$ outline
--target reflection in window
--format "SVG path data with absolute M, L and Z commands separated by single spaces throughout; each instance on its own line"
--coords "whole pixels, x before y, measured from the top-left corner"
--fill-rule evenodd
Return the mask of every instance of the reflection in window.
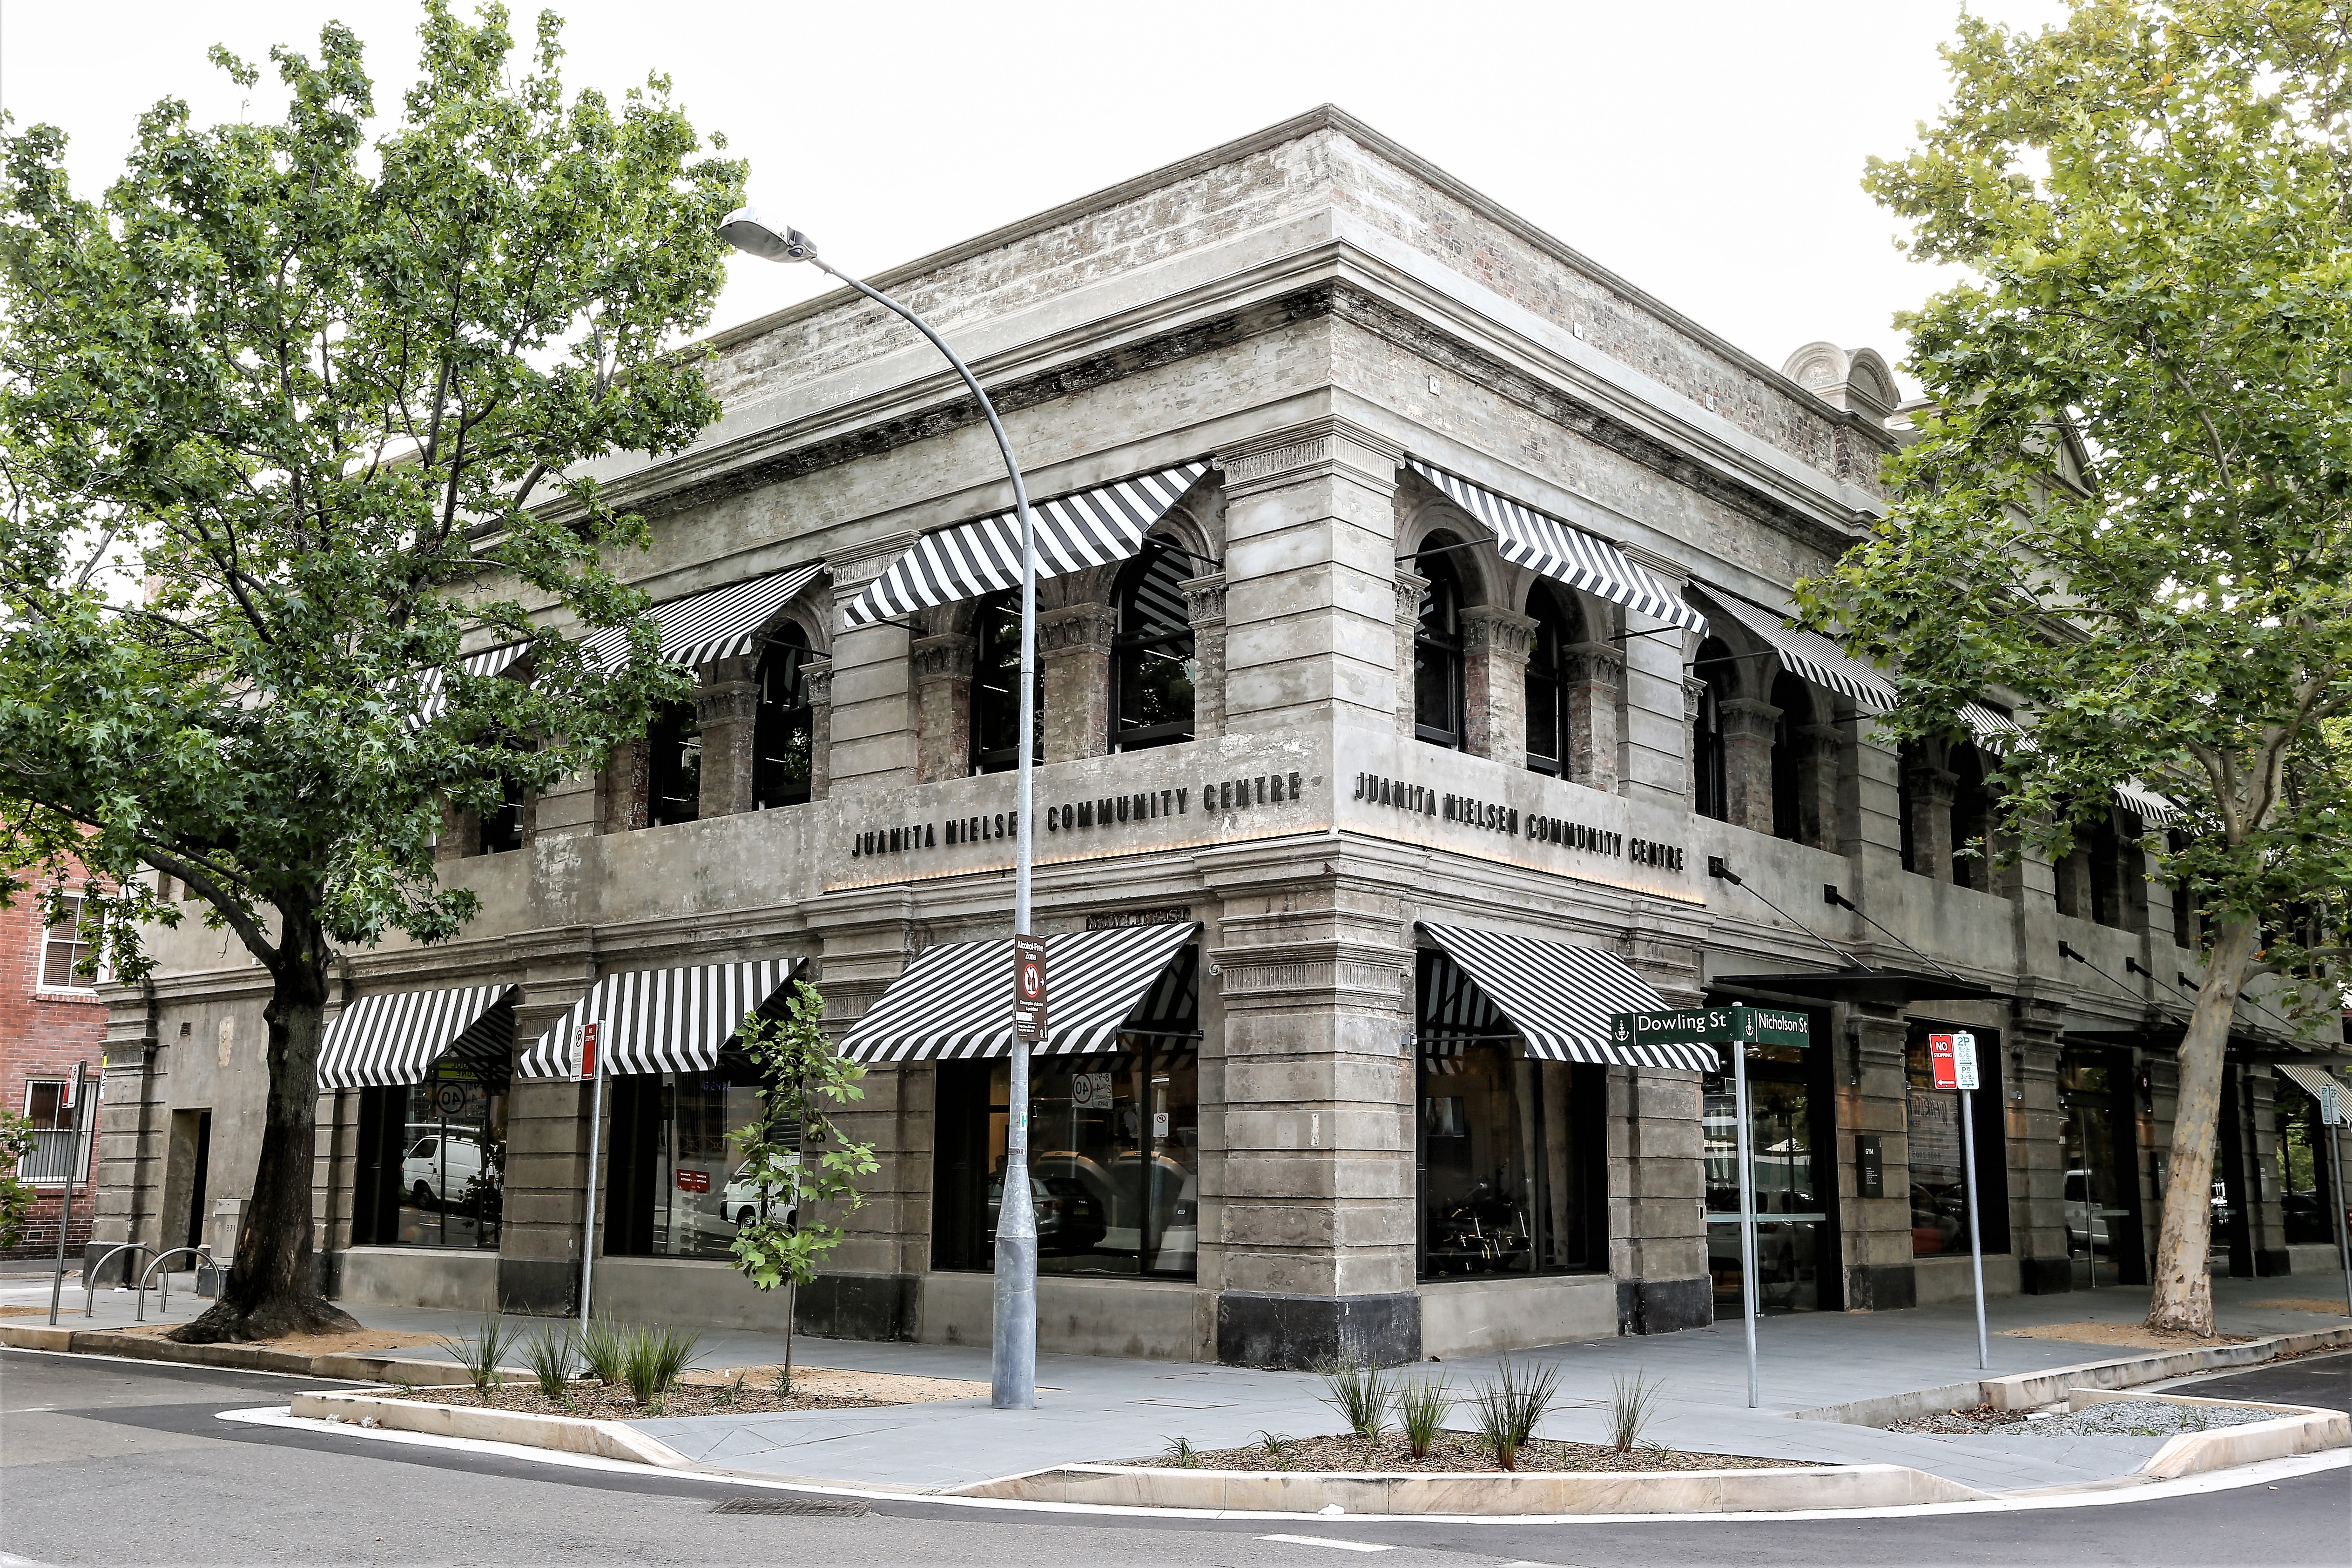
M 1421 1060 L 1419 1085 L 1419 1247 L 1421 1277 L 1591 1270 L 1607 1267 L 1598 1074 L 1564 1063 L 1524 1059 L 1515 1044 L 1472 1043 Z
M 1428 581 L 1421 595 L 1414 635 L 1414 694 L 1416 737 L 1432 745 L 1457 748 L 1466 746 L 1465 672 L 1461 620 L 1462 596 L 1457 575 L 1447 555 L 1432 553 L 1460 542 L 1453 536 L 1443 532 L 1430 535 L 1413 566 Z
M 814 719 L 802 672 L 809 654 L 805 632 L 797 624 L 787 621 L 766 638 L 757 668 L 758 705 L 755 721 L 754 807 L 762 810 L 805 802 L 810 799 Z
M 2068 1252 L 2082 1280 L 2100 1285 L 2145 1282 L 2135 1199 L 2137 1182 L 2126 1071 L 2113 1065 L 2106 1051 L 2063 1051 L 2059 1077 L 2062 1147 L 2065 1163 L 2063 1198 Z
M 1702 682 L 1693 735 L 1693 803 L 1696 813 L 1720 821 L 1728 819 L 1727 783 L 1721 705 L 1732 693 L 1732 656 L 1727 644 L 1711 637 L 1701 643 L 1692 671 Z
M 1195 671 L 1194 641 L 1181 585 L 1187 575 L 1186 558 L 1172 549 L 1148 546 L 1122 572 L 1113 601 L 1118 619 L 1112 658 L 1114 688 L 1111 750 L 1124 752 L 1192 739 Z
M 100 977 L 96 971 L 96 956 L 102 933 L 102 909 L 96 902 L 78 897 L 59 899 L 57 917 L 47 924 L 43 933 L 39 985 L 46 989 L 91 989 Z
M 362 1090 L 358 1177 L 355 1188 L 353 1239 L 358 1243 L 496 1249 L 499 1244 L 507 1119 L 507 1081 L 490 1060 L 470 1063 L 453 1051 L 422 1082 Z
M 693 821 L 698 814 L 700 787 L 701 743 L 695 708 L 689 701 L 658 705 L 647 736 L 647 825 L 659 826 Z
M 1830 1256 L 1823 1166 L 1817 1158 L 1807 1047 L 1756 1044 L 1746 1046 L 1751 1168 L 1757 1225 L 1758 1303 L 1764 1312 L 1820 1309 L 1824 1258 Z M 1709 1266 L 1718 1316 L 1738 1317 L 1742 1301 L 1737 1096 L 1728 1061 L 1722 1071 L 1703 1078 L 1703 1143 Z
M 2327 1129 L 2318 1119 L 2318 1101 L 2308 1092 L 2280 1078 L 2273 1085 L 2273 1109 L 2285 1244 L 2332 1244 L 2337 1239 L 2330 1193 L 2333 1174 L 2327 1162 Z
M 748 1057 L 730 1043 L 712 1068 L 689 1072 L 615 1074 L 610 1081 L 612 1163 L 607 1175 L 608 1210 L 604 1250 L 613 1255 L 724 1258 L 743 1222 L 760 1217 L 761 1197 L 744 1178 L 730 1134 L 751 1125 L 761 1114 L 760 1073 Z
M 1019 727 L 1020 606 L 1018 594 L 1005 592 L 982 601 L 975 612 L 976 649 L 971 699 L 971 769 L 974 774 L 1013 770 L 1019 762 L 1015 741 Z M 1042 681 L 1037 682 L 1033 711 L 1035 720 L 1031 737 L 1034 757 L 1041 757 L 1043 703 Z
M 1583 640 L 1581 618 L 1576 607 L 1549 587 L 1540 584 L 1529 594 L 1528 612 L 1537 621 L 1526 677 L 1527 734 L 1527 768 L 1557 777 L 1567 776 L 1572 742 L 1572 716 L 1567 669 L 1570 648 Z
M 1907 1091 L 1906 1119 L 1912 1236 L 1915 1258 L 1968 1253 L 1968 1202 L 1959 1092 L 1935 1089 L 1927 1023 L 1916 1023 L 1905 1046 Z M 1979 1243 L 1987 1253 L 2009 1250 L 2006 1214 L 2006 1163 L 2001 1138 L 1999 1034 L 1992 1030 L 1973 1029 L 1981 1084 L 1973 1100 L 1976 1114 L 1976 1168 L 1982 1197 Z M 1932 1032 L 1947 1032 L 1951 1026 L 1934 1026 Z
M 1097 1056 L 1034 1059 L 1029 1180 L 1036 1216 L 1040 1273 L 1192 1277 L 1196 1268 L 1199 1193 L 1198 1057 L 1191 1042 L 1176 1048 L 1126 1035 L 1130 1050 Z M 935 1194 L 934 1266 L 943 1269 L 992 1269 L 995 1228 L 1002 1204 L 1010 1066 L 1000 1061 L 942 1063 L 939 1071 L 939 1146 Z

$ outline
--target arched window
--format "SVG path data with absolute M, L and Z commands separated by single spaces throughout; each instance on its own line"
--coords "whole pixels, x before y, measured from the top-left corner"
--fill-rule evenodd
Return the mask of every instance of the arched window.
M 1985 768 L 1982 756 L 1974 745 L 1956 744 L 1949 753 L 1948 765 L 1955 777 L 1952 815 L 1953 883 L 1979 892 L 1992 892 L 1992 867 L 1988 846 L 1969 854 L 1970 844 L 1986 837 L 1989 826 L 1989 800 L 1984 783 Z
M 1782 671 L 1774 680 L 1770 701 L 1780 713 L 1776 722 L 1770 761 L 1775 837 L 1790 841 L 1808 841 L 1804 819 L 1804 789 L 1810 779 L 1802 750 L 1804 743 L 1801 731 L 1814 722 L 1812 697 L 1804 681 Z
M 1112 655 L 1111 751 L 1125 751 L 1176 743 L 1193 738 L 1195 661 L 1194 640 L 1181 584 L 1187 575 L 1184 556 L 1154 541 L 1122 570 L 1112 601 L 1118 620 Z
M 1721 706 L 1732 691 L 1731 652 L 1721 641 L 1710 638 L 1701 643 L 1692 670 L 1703 683 L 1692 741 L 1693 801 L 1696 813 L 1717 820 L 1727 820 L 1728 801 Z
M 1904 870 L 1918 874 L 1929 874 L 1921 848 L 1917 841 L 1916 793 L 1913 782 L 1914 774 L 1928 767 L 1929 758 L 1925 747 L 1917 741 L 1900 742 L 1897 756 L 1897 807 L 1900 862 Z
M 691 821 L 698 815 L 701 741 L 696 712 L 691 702 L 659 704 L 647 735 L 647 823 L 656 827 Z
M 1018 705 L 1021 622 L 1019 594 L 1007 591 L 982 601 L 975 613 L 976 651 L 971 697 L 971 766 L 974 774 L 1013 770 L 1019 759 L 1014 745 L 1019 727 Z M 1038 721 L 1030 737 L 1034 758 L 1042 734 L 1043 695 L 1041 680 L 1033 710 Z
M 767 637 L 755 674 L 759 695 L 755 723 L 754 809 L 762 810 L 805 802 L 810 798 L 813 744 L 813 715 L 801 674 L 809 653 L 805 632 L 795 622 L 786 622 Z
M 510 777 L 501 777 L 499 782 L 500 802 L 498 810 L 483 813 L 479 819 L 479 854 L 491 854 L 519 850 L 522 847 L 524 832 L 524 793 L 520 783 Z
M 1568 675 L 1569 650 L 1584 640 L 1581 616 L 1576 606 L 1547 585 L 1538 585 L 1529 596 L 1528 613 L 1537 621 L 1526 678 L 1527 740 L 1526 765 L 1529 769 L 1559 777 L 1567 776 L 1575 739 Z
M 1414 637 L 1414 711 L 1416 737 L 1433 745 L 1458 749 L 1466 744 L 1465 672 L 1461 622 L 1462 594 L 1455 572 L 1445 556 L 1426 553 L 1458 542 L 1451 534 L 1430 535 L 1415 565 L 1429 583 L 1422 593 Z

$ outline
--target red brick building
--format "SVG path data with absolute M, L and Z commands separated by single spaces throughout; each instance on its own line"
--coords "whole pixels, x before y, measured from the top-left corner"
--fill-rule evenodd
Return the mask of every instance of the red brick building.
M 46 922 L 36 898 L 28 894 L 0 911 L 0 1108 L 32 1119 L 41 1145 L 20 1168 L 34 1178 L 39 1195 L 24 1237 L 0 1257 L 47 1258 L 55 1254 L 66 1170 L 73 1158 L 77 1116 L 82 1127 L 67 1239 L 68 1255 L 78 1260 L 89 1234 L 92 1215 L 90 1134 L 102 1067 L 107 1009 L 95 995 L 95 979 L 74 972 L 90 952 L 90 930 L 78 911 L 54 924 Z M 68 1105 L 76 1063 L 87 1063 L 81 1103 Z M 66 883 L 78 886 L 81 873 L 78 866 Z

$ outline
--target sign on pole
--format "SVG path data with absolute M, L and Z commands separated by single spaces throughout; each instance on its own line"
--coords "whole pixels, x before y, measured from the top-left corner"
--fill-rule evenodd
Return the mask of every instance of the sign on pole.
M 573 1075 L 579 1082 L 588 1082 L 597 1076 L 596 1060 L 599 1029 L 598 1023 L 589 1022 L 579 1026 L 573 1043 Z
M 1045 1040 L 1047 1031 L 1048 997 L 1045 943 L 1042 937 L 1018 934 L 1013 937 L 1015 993 L 1014 1007 L 1017 1040 L 1034 1043 Z
M 1930 1033 L 1927 1038 L 1930 1063 L 1933 1075 L 1933 1086 L 1937 1089 L 1956 1089 L 1959 1088 L 1954 1036 L 1949 1033 Z
M 1979 1208 L 1980 1196 L 1975 1169 L 1972 1095 L 1980 1084 L 1975 1037 L 1971 1031 L 1931 1032 L 1927 1040 L 1935 1088 L 1957 1090 L 1960 1095 L 1958 1113 L 1963 1146 L 1965 1202 L 1969 1219 L 1980 1370 L 1990 1369 Z
M 589 1321 L 593 1293 L 593 1264 L 596 1242 L 596 1202 L 600 1183 L 601 1127 L 603 1119 L 604 1082 L 599 1057 L 599 1024 L 586 1021 L 578 1028 L 573 1043 L 573 1064 L 579 1081 L 594 1082 L 590 1106 L 590 1131 L 581 1259 L 580 1315 L 583 1325 Z

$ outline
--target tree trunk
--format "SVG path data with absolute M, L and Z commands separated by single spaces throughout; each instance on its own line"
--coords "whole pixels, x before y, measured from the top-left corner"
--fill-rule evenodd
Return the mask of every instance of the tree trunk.
M 2207 975 L 2179 1054 L 2179 1088 L 2147 1322 L 2148 1328 L 2213 1334 L 2214 1325 L 2208 1264 L 2213 1154 L 2218 1133 L 2224 1058 L 2232 1019 L 2261 936 L 2251 917 L 2234 916 L 2218 924 L 2208 960 Z
M 317 1069 L 328 983 L 325 936 L 305 912 L 285 911 L 272 998 L 265 1011 L 269 1080 L 260 1149 L 250 1198 L 245 1207 L 232 1266 L 215 1306 L 167 1337 L 181 1343 L 202 1343 L 266 1340 L 293 1333 L 359 1330 L 359 1322 L 312 1291 L 311 1281 Z

